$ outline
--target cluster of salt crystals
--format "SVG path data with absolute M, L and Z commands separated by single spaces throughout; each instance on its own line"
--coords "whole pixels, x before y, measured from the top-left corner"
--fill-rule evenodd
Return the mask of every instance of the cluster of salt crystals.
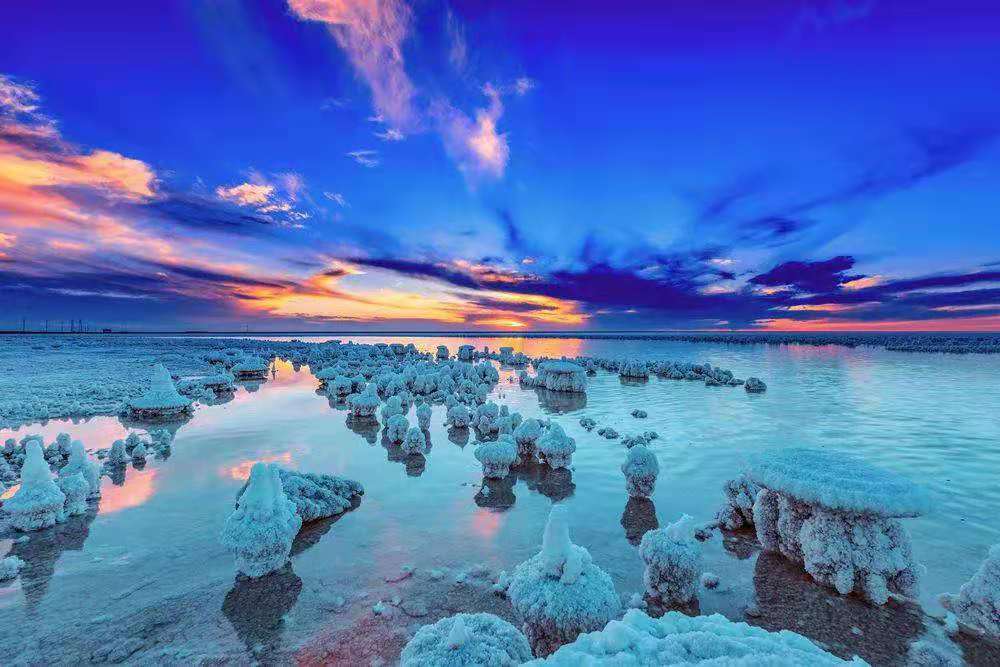
M 129 402 L 129 411 L 133 417 L 141 419 L 158 419 L 179 416 L 191 411 L 191 401 L 184 397 L 177 391 L 170 374 L 163 364 L 155 364 L 150 379 L 148 390 L 140 397 Z
M 758 378 L 754 377 L 749 377 L 744 384 L 745 391 L 749 393 L 762 393 L 766 391 L 766 384 Z
M 649 371 L 646 363 L 639 360 L 632 359 L 624 363 L 619 372 L 620 376 L 632 379 L 648 379 L 649 375 Z
M 87 490 L 86 499 L 90 501 L 101 497 L 101 482 L 100 467 L 93 461 L 88 456 L 81 441 L 77 440 L 70 444 L 68 462 L 58 471 L 61 479 L 78 473 L 87 483 Z
M 128 463 L 129 455 L 126 449 L 126 444 L 124 440 L 119 439 L 114 441 L 105 460 L 105 465 L 109 467 L 119 467 L 124 466 Z
M 484 478 L 501 479 L 506 477 L 517 459 L 518 452 L 517 447 L 512 437 L 508 435 L 501 435 L 496 441 L 486 442 L 478 446 L 475 452 L 475 456 L 482 465 Z
M 538 365 L 538 377 L 536 386 L 540 386 L 551 391 L 586 393 L 586 370 L 578 364 L 568 361 L 545 361 Z
M 436 352 L 436 358 L 440 360 L 444 360 L 448 359 L 450 355 L 447 347 L 443 345 L 438 345 Z
M 716 520 L 719 525 L 728 530 L 737 530 L 744 527 L 753 525 L 753 506 L 760 487 L 746 476 L 746 474 L 742 474 L 737 478 L 726 482 L 724 486 L 724 492 L 727 498 L 727 503 L 716 513 Z
M 691 517 L 684 514 L 680 519 L 664 528 L 646 532 L 641 541 L 639 551 L 645 564 L 644 581 L 648 597 L 669 606 L 687 604 L 696 599 L 699 581 L 702 573 L 701 545 L 691 536 L 689 525 Z
M 281 568 L 287 562 L 294 538 L 301 526 L 302 520 L 295 511 L 295 506 L 284 493 L 278 466 L 269 467 L 261 462 L 256 462 L 252 468 L 249 481 L 234 510 L 226 520 L 221 537 L 222 544 L 235 554 L 237 570 L 250 578 L 257 578 Z
M 348 399 L 348 406 L 352 417 L 359 418 L 373 418 L 375 415 L 381 402 L 374 385 L 368 384 L 361 393 L 352 394 Z
M 626 489 L 629 496 L 636 498 L 648 498 L 652 496 L 659 471 L 658 459 L 654 453 L 643 445 L 636 445 L 627 450 L 626 460 L 621 467 L 626 479 Z
M 553 422 L 548 425 L 541 437 L 537 440 L 536 449 L 539 460 L 553 468 L 568 468 L 572 460 L 572 456 L 576 449 L 575 440 L 566 434 L 560 425 Z
M 986 558 L 972 578 L 962 586 L 957 594 L 943 594 L 940 598 L 942 605 L 954 614 L 960 622 L 995 638 L 1000 638 L 1000 543 L 991 547 Z
M 364 488 L 360 483 L 346 478 L 330 475 L 297 472 L 274 466 L 278 471 L 283 492 L 294 505 L 296 512 L 304 523 L 340 514 L 349 509 L 364 493 Z
M 31 439 L 26 445 L 26 454 L 21 473 L 21 484 L 17 492 L 3 504 L 3 510 L 10 516 L 11 526 L 22 531 L 31 531 L 49 527 L 65 520 L 64 504 L 66 500 L 66 496 L 53 479 L 50 469 L 44 458 L 40 441 Z
M 474 357 L 475 353 L 475 347 L 471 345 L 459 345 L 457 356 L 460 361 L 472 361 Z
M 403 396 L 397 394 L 389 397 L 382 405 L 380 413 L 382 418 L 383 423 L 387 423 L 393 416 L 401 415 L 405 415 L 408 409 L 404 404 Z
M 753 521 L 758 539 L 765 550 L 777 552 L 794 561 L 803 563 L 805 569 L 816 581 L 835 588 L 841 595 L 856 592 L 878 606 L 886 603 L 891 592 L 911 597 L 917 595 L 919 567 L 913 557 L 909 536 L 897 517 L 919 516 L 929 509 L 929 499 L 924 491 L 906 480 L 864 463 L 848 455 L 821 450 L 789 449 L 756 456 L 746 473 L 760 488 L 753 507 Z
M 655 620 L 640 610 L 633 609 L 626 612 L 623 619 L 610 621 L 604 629 L 583 634 L 548 657 L 526 663 L 525 667 L 577 667 L 581 665 L 602 665 L 648 667 L 710 665 L 716 667 L 748 667 L 756 665 L 767 665 L 775 667 L 830 667 L 849 664 L 861 666 L 868 664 L 858 658 L 845 661 L 823 650 L 805 637 L 787 630 L 772 632 L 743 623 L 735 623 L 718 614 L 691 617 L 673 610 Z
M 262 379 L 268 370 L 269 362 L 260 357 L 252 355 L 246 355 L 242 359 L 232 366 L 230 370 L 237 379 Z
M 23 560 L 16 556 L 8 556 L 0 560 L 0 582 L 11 580 L 16 578 L 25 564 Z
M 466 406 L 461 404 L 457 404 L 448 408 L 446 420 L 449 427 L 458 429 L 467 428 L 472 424 L 472 415 Z
M 473 426 L 480 432 L 488 436 L 498 433 L 500 428 L 500 407 L 491 400 L 477 407 L 473 421 Z
M 408 455 L 424 454 L 427 450 L 426 438 L 423 431 L 417 426 L 413 426 L 408 429 L 401 444 L 401 448 L 404 453 Z
M 390 443 L 397 444 L 402 444 L 406 437 L 407 432 L 409 429 L 409 423 L 405 416 L 401 414 L 394 414 L 389 417 L 385 427 L 385 436 Z
M 494 665 L 498 666 L 517 665 L 532 659 L 531 649 L 524 635 L 508 622 L 494 615 L 485 613 L 460 613 L 442 619 L 435 623 L 422 626 L 404 648 L 400 658 L 401 667 L 463 667 L 469 665 Z
M 416 409 L 415 413 L 418 421 L 419 428 L 423 430 L 429 430 L 432 414 L 432 409 L 429 403 L 423 401 Z
M 535 461 L 537 456 L 536 444 L 542 433 L 542 424 L 537 418 L 529 418 L 524 420 L 514 429 L 513 436 L 518 449 L 518 457 L 522 463 L 527 463 Z
M 590 554 L 586 549 L 572 543 L 569 536 L 566 509 L 561 505 L 554 505 L 545 528 L 541 552 L 520 564 L 510 576 L 507 593 L 536 655 L 545 655 L 582 633 L 602 628 L 620 613 L 621 603 L 610 576 L 594 563 Z

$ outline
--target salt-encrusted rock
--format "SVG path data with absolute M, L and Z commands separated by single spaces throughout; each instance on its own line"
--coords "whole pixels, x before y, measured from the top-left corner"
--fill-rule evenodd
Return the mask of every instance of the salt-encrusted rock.
M 553 468 L 566 468 L 571 464 L 572 456 L 576 448 L 574 439 L 565 434 L 561 426 L 553 422 L 546 429 L 536 444 L 539 460 Z
M 21 484 L 17 492 L 3 504 L 3 509 L 10 517 L 12 527 L 22 531 L 31 531 L 48 527 L 65 520 L 64 505 L 66 496 L 53 479 L 49 467 L 44 458 L 40 441 L 32 440 L 27 443 L 25 460 L 21 472 Z
M 724 491 L 728 501 L 718 512 L 716 516 L 719 525 L 728 530 L 734 530 L 753 525 L 753 507 L 757 494 L 760 490 L 759 486 L 748 478 L 744 473 L 737 478 L 726 482 L 724 486 Z
M 719 667 L 751 667 L 761 665 L 776 667 L 830 667 L 849 664 L 866 665 L 858 657 L 849 663 L 821 649 L 805 637 L 787 630 L 772 632 L 743 623 L 735 623 L 718 614 L 691 617 L 677 611 L 670 611 L 657 620 L 636 609 L 629 609 L 620 621 L 612 619 L 603 630 L 580 635 L 575 641 L 562 647 L 548 658 L 526 663 L 525 667 L 571 667 L 604 665 L 646 667 L 690 667 L 700 665 Z
M 597 423 L 594 419 L 587 417 L 582 417 L 579 422 L 580 424 L 585 430 L 590 431 L 596 427 Z
M 249 481 L 234 510 L 227 519 L 222 532 L 221 541 L 235 555 L 237 570 L 249 577 L 256 578 L 279 569 L 287 562 L 293 540 L 301 525 L 302 520 L 295 512 L 295 506 L 284 493 L 277 466 L 272 472 L 264 463 L 258 462 L 252 467 Z
M 423 432 L 419 426 L 413 426 L 407 430 L 401 446 L 402 452 L 408 455 L 417 454 L 424 454 L 426 451 L 426 440 Z
M 523 628 L 536 655 L 546 655 L 562 644 L 572 641 L 581 633 L 600 629 L 619 614 L 621 603 L 610 576 L 594 563 L 590 554 L 585 548 L 575 545 L 570 541 L 565 508 L 561 505 L 554 505 L 545 530 L 541 552 L 518 566 L 511 576 L 507 592 L 513 608 L 523 623 Z
M 418 421 L 419 428 L 425 430 L 429 430 L 432 413 L 432 409 L 429 403 L 421 403 L 416 409 L 415 413 Z
M 369 419 L 374 417 L 380 404 L 380 400 L 376 388 L 375 384 L 368 384 L 361 393 L 352 394 L 348 398 L 348 405 L 352 418 Z
M 977 629 L 995 638 L 1000 638 L 1000 543 L 991 547 L 987 557 L 970 580 L 961 586 L 958 594 L 944 594 L 939 598 L 943 606 L 954 613 L 958 620 L 966 625 Z
M 646 363 L 640 360 L 631 359 L 627 361 L 622 367 L 619 373 L 621 377 L 631 379 L 648 379 L 649 375 L 649 371 Z
M 475 457 L 482 463 L 484 477 L 498 479 L 506 477 L 509 473 L 510 468 L 517 458 L 518 449 L 512 437 L 508 435 L 501 435 L 498 440 L 481 444 L 475 451 Z
M 245 380 L 250 379 L 262 379 L 266 375 L 269 365 L 267 361 L 257 356 L 249 355 L 243 357 L 240 361 L 233 365 L 230 370 L 237 379 Z
M 144 395 L 131 401 L 128 406 L 130 416 L 135 419 L 146 420 L 154 420 L 175 418 L 189 413 L 191 409 L 191 401 L 181 395 L 176 389 L 170 374 L 162 364 L 156 364 L 152 373 L 149 387 Z
M 467 407 L 461 404 L 457 404 L 448 408 L 446 422 L 451 428 L 468 428 L 472 422 L 472 416 Z
M 542 426 L 540 421 L 534 418 L 530 418 L 521 422 L 521 424 L 514 429 L 513 436 L 518 448 L 518 457 L 522 463 L 533 462 L 536 458 L 536 444 L 542 433 Z
M 385 427 L 385 435 L 389 442 L 399 444 L 404 443 L 409 426 L 408 420 L 401 414 L 393 414 L 388 420 Z
M 752 458 L 747 471 L 748 478 L 762 487 L 755 500 L 753 519 L 758 538 L 765 550 L 777 552 L 800 563 L 813 578 L 845 595 L 854 591 L 876 604 L 885 604 L 891 591 L 909 597 L 917 594 L 919 566 L 914 562 L 909 536 L 896 517 L 918 516 L 929 509 L 929 498 L 921 488 L 904 479 L 844 454 L 825 450 L 791 449 L 771 452 Z
M 691 536 L 689 526 L 690 516 L 684 515 L 676 522 L 664 528 L 650 531 L 644 535 L 640 544 L 640 555 L 645 563 L 644 580 L 647 596 L 666 605 L 684 605 L 696 599 L 702 564 L 700 544 Z
M 340 514 L 349 509 L 364 493 L 364 487 L 356 481 L 337 476 L 293 471 L 275 466 L 278 472 L 284 493 L 293 504 L 296 512 L 304 523 Z
M 545 388 L 552 391 L 575 392 L 582 393 L 586 392 L 586 372 L 584 368 L 572 362 L 566 361 L 545 361 L 538 367 L 539 377 L 539 384 Z
M 105 462 L 109 466 L 122 466 L 126 465 L 129 459 L 129 455 L 126 449 L 126 442 L 120 439 L 114 441 Z
M 26 562 L 16 556 L 8 556 L 0 560 L 0 581 L 8 581 L 16 578 Z
M 100 467 L 90 460 L 84 449 L 83 443 L 78 440 L 72 442 L 69 447 L 69 459 L 67 463 L 59 472 L 60 478 L 79 473 L 88 484 L 87 499 L 95 499 L 100 498 L 101 494 Z
M 766 391 L 766 384 L 758 378 L 754 377 L 748 377 L 744 384 L 745 391 L 748 393 L 762 393 Z
M 658 459 L 654 453 L 643 445 L 637 445 L 627 450 L 626 459 L 621 468 L 626 480 L 626 487 L 629 497 L 648 498 L 652 496 L 659 471 Z
M 132 449 L 131 456 L 133 463 L 145 463 L 148 456 L 148 452 L 144 443 L 140 442 Z
M 461 613 L 440 620 L 436 623 L 421 627 L 403 649 L 400 660 L 401 667 L 460 667 L 471 666 L 496 667 L 518 665 L 532 658 L 530 646 L 522 633 L 509 623 L 494 615 L 483 613 L 469 614 Z

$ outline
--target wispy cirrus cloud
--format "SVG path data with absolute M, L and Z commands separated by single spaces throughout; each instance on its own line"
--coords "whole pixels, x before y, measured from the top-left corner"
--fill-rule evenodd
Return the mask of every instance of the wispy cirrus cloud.
M 372 168 L 379 166 L 381 162 L 378 151 L 367 149 L 361 149 L 347 152 L 345 155 L 355 161 L 356 163 L 365 167 Z

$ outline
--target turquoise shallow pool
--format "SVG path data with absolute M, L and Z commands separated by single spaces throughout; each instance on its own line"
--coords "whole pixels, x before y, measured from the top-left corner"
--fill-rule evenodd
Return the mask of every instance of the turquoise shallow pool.
M 903 353 L 870 348 L 734 345 L 676 342 L 558 339 L 379 338 L 365 341 L 415 342 L 420 348 L 511 345 L 529 355 L 635 357 L 711 363 L 768 382 L 766 394 L 653 378 L 645 384 L 623 384 L 616 375 L 601 373 L 590 379 L 585 401 L 522 389 L 508 381 L 514 370 L 504 368 L 493 398 L 526 416 L 551 415 L 578 441 L 571 473 L 524 470 L 484 487 L 472 444 L 449 440 L 442 406 L 434 406 L 430 452 L 422 463 L 394 459 L 376 433 L 357 433 L 346 427 L 346 411 L 318 393 L 309 369 L 277 361 L 274 376 L 255 391 L 240 389 L 230 403 L 199 408 L 192 420 L 178 428 L 170 457 L 127 472 L 124 480 L 106 480 L 98 511 L 20 543 L 0 539 L 0 552 L 17 553 L 29 563 L 19 580 L 0 588 L 0 640 L 6 660 L 36 656 L 91 659 L 140 658 L 171 645 L 167 661 L 215 654 L 234 659 L 251 654 L 280 661 L 310 653 L 345 627 L 382 637 L 365 614 L 377 600 L 451 585 L 457 573 L 479 563 L 494 572 L 515 566 L 536 551 L 551 502 L 568 504 L 574 541 L 587 547 L 623 593 L 641 590 L 642 565 L 634 543 L 646 528 L 671 522 L 684 513 L 707 521 L 721 504 L 723 481 L 736 475 L 747 455 L 767 448 L 800 445 L 848 451 L 928 486 L 936 502 L 933 514 L 907 521 L 918 560 L 927 567 L 920 600 L 927 611 L 937 612 L 936 594 L 956 590 L 975 570 L 990 545 L 999 541 L 1000 483 L 1000 356 Z M 232 560 L 218 542 L 220 528 L 253 461 L 273 461 L 305 471 L 341 474 L 363 482 L 367 492 L 358 510 L 314 529 L 296 547 L 291 567 L 275 589 L 252 590 L 234 583 Z M 870 650 L 852 630 L 865 619 L 830 630 L 767 606 L 776 586 L 809 586 L 771 557 L 759 558 L 751 535 L 705 543 L 705 566 L 723 581 L 718 590 L 701 592 L 700 611 L 738 618 L 756 600 L 766 624 L 807 633 L 842 652 Z M 622 474 L 623 446 L 578 426 L 583 415 L 625 434 L 654 429 L 661 473 L 652 503 L 627 502 Z M 64 430 L 91 449 L 106 447 L 129 430 L 114 417 L 98 417 L 82 423 L 56 422 L 0 432 L 0 439 L 40 432 L 49 441 Z M 393 580 L 410 563 L 420 572 L 447 571 L 442 580 L 411 577 L 405 594 Z M 173 610 L 153 628 L 136 617 L 153 607 Z M 384 641 L 371 652 L 391 660 L 401 638 Z M 399 615 L 401 629 L 434 619 L 417 613 Z M 510 612 L 486 596 L 469 603 Z M 46 638 L 63 638 L 67 646 L 55 654 Z M 629 416 L 635 407 L 648 411 L 647 420 Z M 825 594 L 803 587 L 802 598 Z M 130 632 L 144 635 L 129 647 Z M 911 638 L 927 630 L 912 627 Z

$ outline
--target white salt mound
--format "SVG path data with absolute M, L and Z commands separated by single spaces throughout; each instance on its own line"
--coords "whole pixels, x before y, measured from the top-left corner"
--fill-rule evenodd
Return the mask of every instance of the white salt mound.
M 496 616 L 485 613 L 466 614 L 461 613 L 420 628 L 402 651 L 400 662 L 402 667 L 445 667 L 518 665 L 532 659 L 530 647 L 524 635 L 511 624 Z
M 964 624 L 978 629 L 995 638 L 1000 638 L 1000 543 L 991 547 L 987 557 L 978 570 L 969 581 L 962 585 L 958 594 L 943 594 L 940 599 L 943 606 L 954 613 L 958 620 Z
M 551 423 L 536 443 L 538 455 L 540 460 L 553 468 L 566 468 L 571 464 L 572 456 L 576 449 L 575 440 L 567 435 L 557 423 Z
M 862 665 L 868 664 L 858 658 L 847 662 L 823 650 L 801 635 L 786 630 L 771 632 L 743 623 L 734 623 L 719 614 L 691 617 L 675 611 L 668 612 L 657 620 L 640 611 L 633 609 L 626 612 L 623 619 L 610 621 L 603 630 L 580 635 L 573 643 L 564 646 L 547 658 L 528 662 L 529 666 L 584 667 L 592 666 L 645 667 L 702 665 L 716 667 L 822 667 L 847 664 Z
M 293 471 L 278 467 L 279 473 L 284 493 L 294 505 L 296 513 L 301 517 L 303 523 L 337 515 L 351 508 L 353 502 L 364 494 L 364 486 L 353 480 L 336 476 Z
M 8 556 L 0 560 L 0 581 L 7 581 L 16 578 L 26 562 L 16 556 Z
M 518 455 L 518 449 L 512 437 L 508 435 L 502 435 L 498 440 L 481 444 L 475 451 L 475 457 L 482 463 L 484 477 L 490 478 L 501 479 L 507 476 L 511 465 L 513 465 Z
M 22 531 L 38 530 L 66 520 L 63 508 L 66 497 L 54 480 L 48 465 L 44 458 L 40 441 L 31 439 L 26 445 L 26 455 L 21 472 L 21 485 L 13 497 L 4 502 L 3 509 L 10 517 L 12 527 Z
M 689 524 L 691 517 L 684 514 L 678 521 L 664 528 L 646 532 L 640 543 L 640 555 L 645 563 L 644 578 L 647 595 L 668 605 L 682 605 L 693 601 L 697 596 L 699 580 L 702 568 L 701 546 L 691 535 Z
M 621 468 L 626 480 L 626 487 L 629 497 L 644 498 L 651 497 L 655 489 L 655 485 L 659 470 L 658 460 L 655 454 L 645 446 L 640 444 L 627 450 L 626 459 Z

